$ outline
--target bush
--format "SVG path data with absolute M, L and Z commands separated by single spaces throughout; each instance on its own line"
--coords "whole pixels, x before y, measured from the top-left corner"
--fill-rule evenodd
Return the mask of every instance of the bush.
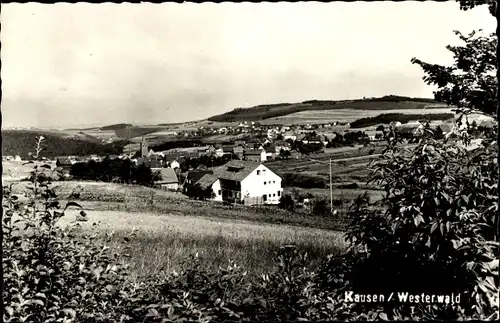
M 441 294 L 452 293 L 461 293 L 461 304 L 453 306 L 435 305 L 418 309 L 420 317 L 430 317 L 436 319 L 488 318 L 498 312 L 498 299 L 494 300 L 498 292 L 498 254 L 498 237 L 496 229 L 498 165 L 495 161 L 498 151 L 496 143 L 472 153 L 453 145 L 425 137 L 413 150 L 405 150 L 393 141 L 382 158 L 374 164 L 375 173 L 372 180 L 385 189 L 385 196 L 378 202 L 372 203 L 364 198 L 358 199 L 350 211 L 351 221 L 348 239 L 357 246 L 367 251 L 355 269 L 357 273 L 353 288 L 368 293 L 385 293 L 397 290 L 403 290 L 411 293 Z M 409 317 L 410 310 L 406 305 L 396 306 L 400 314 L 394 318 Z
M 315 199 L 312 204 L 312 213 L 315 215 L 322 216 L 326 216 L 331 214 L 330 206 L 328 201 L 326 199 L 320 198 L 319 199 Z
M 210 186 L 206 188 L 202 188 L 199 184 L 186 184 L 184 189 L 184 193 L 189 197 L 193 199 L 202 200 L 202 201 L 215 198 L 215 194 Z
M 379 124 L 389 124 L 398 121 L 402 123 L 407 123 L 411 121 L 421 120 L 424 119 L 428 121 L 437 120 L 446 120 L 454 117 L 454 113 L 450 113 L 418 114 L 413 114 L 391 113 L 384 113 L 386 114 L 381 114 L 374 117 L 370 117 L 358 119 L 352 122 L 350 125 L 351 128 L 362 128 L 371 126 L 375 126 Z
M 310 176 L 294 173 L 285 173 L 283 177 L 282 185 L 285 187 L 289 187 L 312 188 L 326 188 L 326 182 L 322 178 Z
M 50 168 L 50 165 L 34 165 L 35 175 L 31 180 L 29 202 L 25 204 L 20 202 L 16 195 L 12 194 L 12 184 L 3 188 L 4 197 L 3 202 L 4 213 L 2 231 L 3 229 L 3 299 L 6 306 L 3 321 L 8 322 L 72 322 L 76 320 L 102 322 L 119 320 L 122 307 L 135 292 L 126 282 L 127 268 L 106 246 L 95 243 L 96 235 L 83 232 L 75 221 L 69 227 L 61 228 L 56 225 L 59 219 L 64 216 L 67 209 L 71 207 L 81 208 L 76 202 L 68 202 L 62 208 L 51 185 L 50 178 L 36 176 L 41 168 Z M 79 218 L 85 220 L 85 212 L 81 211 Z M 42 143 L 39 139 L 38 146 Z
M 150 167 L 144 164 L 136 166 L 129 160 L 122 160 L 118 159 L 112 160 L 107 158 L 100 162 L 91 160 L 88 162 L 80 162 L 72 165 L 70 171 L 70 175 L 76 179 L 83 180 L 87 180 L 122 183 L 132 183 L 147 186 L 152 186 L 154 182 L 160 179 L 160 176 L 152 172 Z
M 291 195 L 283 195 L 280 199 L 279 203 L 279 207 L 286 210 L 291 211 L 293 211 L 295 206 L 294 204 L 295 204 L 293 199 Z

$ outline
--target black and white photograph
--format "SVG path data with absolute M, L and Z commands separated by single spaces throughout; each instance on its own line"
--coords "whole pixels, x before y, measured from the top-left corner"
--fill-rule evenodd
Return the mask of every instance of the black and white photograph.
M 213 3 L 1 3 L 1 28 L 2 282 L 2 322 L 85 323 L 235 322 L 500 320 L 499 292 L 498 127 L 498 0 L 400 1 Z

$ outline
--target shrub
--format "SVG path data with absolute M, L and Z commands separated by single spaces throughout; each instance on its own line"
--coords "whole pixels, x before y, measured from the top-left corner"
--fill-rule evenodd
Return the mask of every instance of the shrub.
M 351 242 L 367 251 L 362 260 L 356 268 L 357 272 L 354 288 L 365 292 L 384 293 L 396 290 L 403 290 L 413 293 L 439 294 L 452 293 L 461 293 L 461 306 L 439 306 L 435 304 L 430 307 L 419 309 L 420 316 L 451 319 L 468 318 L 486 318 L 499 312 L 495 297 L 498 292 L 498 264 L 496 251 L 498 247 L 496 228 L 498 165 L 495 161 L 498 151 L 496 143 L 471 153 L 462 148 L 426 137 L 413 150 L 406 150 L 393 141 L 382 158 L 374 164 L 375 173 L 372 180 L 383 187 L 386 195 L 378 202 L 372 203 L 362 198 L 355 203 L 350 211 L 351 219 L 348 237 Z M 397 308 L 404 317 L 409 317 L 409 308 L 402 305 Z
M 95 242 L 96 235 L 86 233 L 79 228 L 79 224 L 74 222 L 68 227 L 62 228 L 57 225 L 58 220 L 65 215 L 66 210 L 71 207 L 81 208 L 77 203 L 69 201 L 62 208 L 51 185 L 50 178 L 37 176 L 40 168 L 50 168 L 50 165 L 34 165 L 34 175 L 31 180 L 29 202 L 24 205 L 12 192 L 12 184 L 3 188 L 4 195 L 3 204 L 4 212 L 2 229 L 3 233 L 3 300 L 6 305 L 3 320 L 7 322 L 72 322 L 77 320 L 84 321 L 116 321 L 120 319 L 120 310 L 134 292 L 133 287 L 126 283 L 127 268 L 109 248 Z M 82 210 L 79 217 L 85 219 L 85 214 Z M 42 141 L 41 137 L 38 141 L 39 148 Z
M 202 201 L 215 198 L 215 194 L 210 186 L 206 188 L 202 188 L 199 184 L 186 184 L 184 189 L 184 193 L 189 197 L 193 199 L 204 200 Z
M 279 207 L 286 210 L 291 211 L 293 211 L 295 206 L 294 203 L 294 201 L 291 195 L 283 195 L 280 199 L 279 203 Z
M 331 214 L 330 206 L 327 200 L 323 198 L 318 198 L 313 201 L 312 206 L 312 213 L 315 215 L 322 216 L 326 216 Z
M 282 185 L 285 187 L 289 187 L 312 188 L 326 188 L 326 182 L 322 178 L 310 176 L 294 173 L 284 173 L 283 178 Z

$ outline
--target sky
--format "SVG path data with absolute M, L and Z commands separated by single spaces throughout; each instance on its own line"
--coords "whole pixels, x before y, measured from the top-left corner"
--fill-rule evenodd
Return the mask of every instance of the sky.
M 283 3 L 123 4 L 64 4 L 2 4 L 1 18 L 2 100 L 2 127 L 70 127 L 104 125 L 124 122 L 136 124 L 174 123 L 202 119 L 237 108 L 266 104 L 312 100 L 339 100 L 381 96 L 390 94 L 417 97 L 432 97 L 433 88 L 424 84 L 422 70 L 409 62 L 413 56 L 430 63 L 451 64 L 453 55 L 444 46 L 458 43 L 453 29 L 466 33 L 479 29 L 494 33 L 496 22 L 485 5 L 469 11 L 460 11 L 458 2 L 388 2 Z

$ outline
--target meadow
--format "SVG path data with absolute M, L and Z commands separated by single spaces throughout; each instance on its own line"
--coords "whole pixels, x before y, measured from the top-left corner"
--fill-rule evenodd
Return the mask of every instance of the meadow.
M 427 109 L 417 108 L 415 109 L 401 109 L 379 110 L 369 110 L 347 109 L 325 110 L 319 110 L 303 111 L 290 114 L 274 118 L 263 120 L 262 124 L 272 123 L 293 124 L 311 124 L 335 121 L 343 123 L 350 123 L 360 118 L 373 117 L 385 113 L 419 114 L 429 114 L 452 113 L 450 108 L 437 108 Z
M 180 193 L 158 190 L 141 186 L 109 183 L 74 181 L 54 182 L 53 186 L 62 204 L 70 200 L 78 202 L 84 209 L 88 217 L 88 222 L 79 222 L 84 234 L 96 229 L 100 240 L 104 241 L 107 234 L 113 233 L 109 246 L 126 254 L 133 270 L 133 279 L 140 281 L 167 276 L 174 270 L 181 269 L 183 261 L 197 252 L 208 269 L 226 265 L 231 260 L 243 265 L 251 272 L 257 275 L 273 267 L 273 257 L 282 245 L 294 243 L 301 251 L 307 251 L 311 257 L 311 265 L 330 254 L 339 254 L 346 248 L 342 231 L 337 219 L 288 212 L 274 207 L 263 207 L 225 206 L 219 203 L 190 200 Z M 79 210 L 70 208 L 61 220 L 61 225 L 66 225 L 75 220 Z M 12 189 L 22 199 L 28 182 L 18 182 Z M 125 239 L 129 240 L 127 250 L 123 249 Z M 71 198 L 71 193 L 78 193 Z
M 251 273 L 257 275 L 272 268 L 274 264 L 272 258 L 282 245 L 295 243 L 300 250 L 309 252 L 312 260 L 311 265 L 330 254 L 336 255 L 345 250 L 346 246 L 342 233 L 338 231 L 306 228 L 295 226 L 256 223 L 242 220 L 209 218 L 196 215 L 185 216 L 145 212 L 134 212 L 91 210 L 86 212 L 90 221 L 81 223 L 83 231 L 97 230 L 101 237 L 112 232 L 111 248 L 122 251 L 127 256 L 132 268 L 132 278 L 137 281 L 164 277 L 175 271 L 181 270 L 184 260 L 196 254 L 202 259 L 206 268 L 214 269 L 234 261 L 248 269 Z M 60 220 L 63 227 L 75 219 L 71 211 Z M 123 249 L 125 239 L 129 239 L 127 251 Z

